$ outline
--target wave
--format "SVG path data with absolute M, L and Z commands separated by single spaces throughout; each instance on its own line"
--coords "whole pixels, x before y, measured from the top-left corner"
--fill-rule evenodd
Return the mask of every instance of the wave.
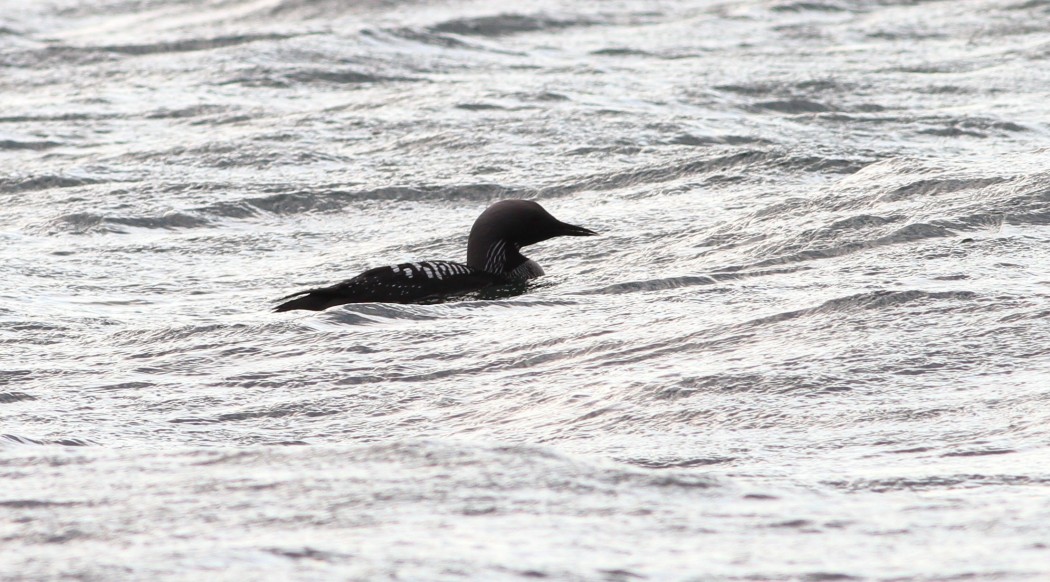
M 924 178 L 909 182 L 878 196 L 873 202 L 895 202 L 914 198 L 934 196 L 953 193 L 965 190 L 980 189 L 1004 182 L 1008 178 L 995 176 L 986 178 Z
M 0 193 L 19 193 L 43 190 L 69 188 L 104 183 L 102 179 L 86 177 L 77 177 L 65 175 L 44 174 L 38 175 L 0 178 Z
M 223 413 L 210 417 L 183 417 L 172 419 L 169 423 L 180 424 L 191 424 L 198 425 L 237 422 L 248 420 L 282 418 L 300 416 L 311 418 L 346 413 L 343 409 L 333 408 L 329 405 L 312 406 L 300 401 L 261 407 L 252 407 L 240 411 Z
M 827 112 L 835 110 L 831 106 L 805 99 L 788 99 L 786 100 L 779 100 L 759 102 L 752 105 L 751 108 L 758 110 L 764 110 L 788 114 L 819 113 Z
M 494 183 L 464 183 L 446 185 L 392 186 L 361 190 L 343 190 L 324 187 L 307 192 L 283 193 L 244 199 L 232 205 L 220 204 L 200 208 L 202 213 L 220 216 L 238 216 L 237 208 L 249 207 L 260 211 L 278 214 L 296 214 L 305 212 L 340 210 L 352 204 L 365 201 L 409 202 L 414 201 L 486 201 L 510 197 L 523 197 L 525 193 L 506 186 Z
M 1012 122 L 989 118 L 977 117 L 954 117 L 948 118 L 936 117 L 934 118 L 921 118 L 915 121 L 927 127 L 917 130 L 917 133 L 945 137 L 957 137 L 964 136 L 980 138 L 988 138 L 990 134 L 1007 135 L 1013 133 L 1031 131 L 1028 127 Z
M 580 17 L 557 18 L 540 14 L 527 15 L 519 14 L 500 14 L 500 15 L 453 19 L 429 27 L 430 32 L 455 34 L 466 36 L 473 36 L 496 37 L 527 32 L 552 31 L 571 27 L 590 26 L 597 24 L 593 19 Z
M 756 262 L 717 269 L 727 272 L 842 256 L 870 248 L 947 237 L 1006 221 L 1042 224 L 1050 217 L 1050 200 L 1039 176 L 943 177 L 921 176 L 911 180 L 897 173 L 888 187 L 882 187 L 878 178 L 865 171 L 863 179 L 851 175 L 835 195 L 807 199 L 793 198 L 760 208 L 740 220 L 727 223 L 705 234 L 694 246 L 727 249 L 745 243 Z M 475 201 L 486 202 L 502 198 L 552 199 L 584 191 L 619 190 L 642 184 L 649 185 L 696 176 L 762 175 L 770 171 L 855 172 L 858 161 L 794 155 L 776 149 L 732 152 L 573 178 L 557 184 L 530 188 L 490 182 L 349 189 L 336 185 L 320 185 L 307 192 L 282 186 L 268 187 L 278 192 L 152 214 L 120 215 L 94 211 L 70 213 L 53 219 L 41 228 L 49 232 L 126 232 L 131 228 L 162 229 L 210 228 L 227 219 L 249 219 L 263 214 L 288 215 L 316 212 L 338 212 L 361 202 Z M 967 207 L 976 208 L 973 192 L 987 192 L 980 203 L 985 208 L 1001 208 L 1003 213 L 989 212 L 950 214 L 950 205 L 936 207 L 937 219 L 919 221 L 898 209 L 883 213 L 871 212 L 881 205 L 910 202 L 922 202 L 933 197 L 959 197 Z M 102 179 L 44 175 L 13 179 L 0 183 L 0 191 L 14 192 L 97 184 Z M 811 222 L 822 213 L 840 213 L 853 207 L 867 210 L 854 216 L 830 217 L 834 221 L 787 235 L 770 236 L 761 230 L 763 223 L 776 223 L 779 230 L 790 217 Z M 255 153 L 208 147 L 209 156 L 246 155 L 253 158 Z M 223 184 L 194 185 L 194 195 L 228 188 Z M 177 189 L 171 194 L 184 195 L 185 184 L 159 187 Z M 197 148 L 194 157 L 204 153 Z
M 772 5 L 769 9 L 774 12 L 836 12 L 853 11 L 857 9 L 844 6 L 838 4 L 818 2 L 813 2 L 799 1 L 797 2 L 783 2 Z
M 728 352 L 753 340 L 756 333 L 765 328 L 787 322 L 810 318 L 830 318 L 835 321 L 843 319 L 844 314 L 852 312 L 879 312 L 890 311 L 906 305 L 928 303 L 944 303 L 956 309 L 965 309 L 961 305 L 972 304 L 981 297 L 978 293 L 969 291 L 937 292 L 918 290 L 890 291 L 881 290 L 844 296 L 826 301 L 817 306 L 778 313 L 746 320 L 732 325 L 711 327 L 690 332 L 668 339 L 622 347 L 616 347 L 590 357 L 581 358 L 581 365 L 601 369 L 614 365 L 623 365 L 654 360 L 660 357 L 699 351 Z M 831 391 L 849 382 L 837 382 L 824 380 L 820 382 L 821 389 L 828 386 Z M 777 379 L 779 386 L 783 379 Z
M 812 315 L 839 314 L 852 311 L 865 310 L 882 310 L 920 302 L 944 301 L 957 305 L 966 304 L 981 296 L 974 291 L 951 291 L 935 292 L 919 290 L 904 290 L 898 291 L 880 290 L 845 296 L 829 300 L 816 307 L 783 313 L 750 321 L 746 325 L 750 327 L 789 320 Z
M 54 219 L 39 229 L 49 232 L 126 232 L 130 228 L 163 229 L 205 228 L 225 219 L 243 219 L 265 214 L 291 215 L 312 212 L 336 212 L 354 204 L 367 201 L 490 201 L 502 198 L 534 198 L 540 200 L 567 196 L 578 192 L 616 190 L 703 176 L 721 183 L 730 183 L 740 179 L 765 179 L 769 172 L 851 173 L 864 166 L 864 161 L 792 153 L 779 148 L 766 149 L 722 150 L 703 156 L 689 157 L 668 162 L 642 165 L 614 172 L 594 173 L 570 178 L 554 184 L 527 187 L 489 182 L 423 185 L 396 185 L 354 190 L 338 184 L 319 185 L 308 191 L 297 190 L 294 186 L 266 186 L 278 192 L 180 209 L 166 209 L 157 214 L 113 214 L 94 210 L 69 213 Z M 205 146 L 124 155 L 107 163 L 118 164 L 163 158 L 172 163 L 185 163 L 203 167 L 262 167 L 348 161 L 312 150 L 283 151 L 277 154 L 247 144 L 213 143 Z M 61 188 L 102 183 L 102 179 L 44 175 L 0 181 L 0 191 L 12 192 Z M 217 113 L 214 107 L 197 107 L 154 111 L 150 115 L 166 118 L 189 119 Z M 186 184 L 157 187 L 159 194 L 185 195 Z M 194 192 L 223 191 L 227 184 L 193 185 Z M 425 141 L 399 146 L 419 149 L 430 144 Z M 775 207 L 769 213 L 779 212 Z
M 1024 475 L 970 473 L 966 474 L 942 475 L 926 477 L 905 477 L 874 479 L 830 480 L 822 482 L 828 486 L 852 492 L 869 491 L 879 493 L 898 491 L 927 491 L 969 489 L 974 487 L 1023 486 L 1044 486 L 1050 484 L 1050 478 Z
M 218 85 L 229 85 L 234 84 L 253 87 L 285 88 L 315 84 L 336 85 L 360 85 L 390 83 L 417 82 L 423 78 L 403 75 L 390 75 L 368 72 L 355 68 L 332 66 L 300 67 L 288 67 L 274 68 L 258 66 L 248 69 L 239 71 L 234 75 L 218 81 Z
M 823 246 L 816 245 L 808 232 L 782 241 L 778 241 L 761 246 L 754 251 L 757 255 L 776 255 L 770 258 L 758 260 L 747 265 L 747 268 L 759 268 L 840 257 L 865 250 L 899 244 L 909 243 L 929 239 L 951 237 L 957 235 L 956 231 L 943 225 L 924 223 L 913 223 L 898 228 L 887 234 L 864 240 L 851 241 Z
M 506 198 L 529 197 L 529 193 L 493 183 L 460 184 L 423 186 L 393 186 L 359 190 L 346 190 L 329 186 L 322 186 L 308 192 L 299 191 L 285 192 L 221 202 L 194 207 L 179 211 L 164 211 L 158 214 L 132 215 L 120 215 L 95 212 L 78 212 L 62 215 L 38 227 L 45 232 L 100 233 L 126 233 L 132 228 L 155 229 L 187 229 L 216 227 L 225 219 L 247 219 L 265 214 L 280 215 L 293 215 L 315 212 L 337 212 L 355 204 L 364 202 L 473 201 L 483 202 Z M 223 185 L 194 185 L 193 191 L 222 191 Z M 33 185 L 43 187 L 50 187 L 51 182 L 45 180 Z M 172 186 L 177 190 L 186 190 L 185 183 Z M 59 187 L 68 182 L 57 181 Z
M 998 232 L 1004 224 L 1044 224 L 1050 214 L 1050 188 L 1046 188 L 1047 173 L 1041 172 L 992 175 L 982 171 L 934 167 L 909 159 L 887 159 L 869 165 L 809 195 L 783 199 L 756 209 L 737 219 L 723 223 L 700 235 L 694 246 L 715 255 L 731 251 L 745 258 L 746 262 L 717 268 L 730 272 L 846 256 L 871 249 L 935 239 L 961 237 L 965 233 Z
M 76 234 L 101 233 L 112 233 L 121 234 L 129 232 L 129 228 L 164 229 L 197 228 L 210 225 L 211 221 L 206 218 L 183 212 L 169 212 L 159 216 L 146 216 L 138 217 L 101 215 L 96 213 L 78 212 L 54 219 L 45 226 L 49 232 L 68 232 Z
M 35 140 L 25 141 L 6 139 L 0 140 L 0 150 L 33 150 L 37 151 L 50 149 L 64 145 L 62 142 L 47 140 Z
M 101 444 L 89 439 L 66 438 L 50 439 L 39 439 L 10 434 L 0 434 L 0 444 L 34 445 L 47 446 L 55 445 L 76 447 L 98 445 Z
M 16 402 L 37 400 L 37 397 L 23 392 L 12 391 L 8 392 L 0 392 L 0 404 L 7 404 Z M 7 377 L 7 374 L 2 375 Z
M 672 145 L 703 146 L 707 147 L 711 146 L 738 145 L 774 145 L 770 141 L 763 138 L 750 136 L 730 135 L 698 136 L 690 133 L 682 133 L 666 142 Z
M 714 285 L 719 281 L 713 276 L 703 275 L 699 276 L 685 276 L 618 283 L 595 289 L 578 291 L 574 294 L 581 295 L 608 294 L 618 294 L 671 289 L 701 285 Z
M 711 155 L 646 165 L 616 172 L 583 176 L 561 184 L 540 188 L 536 191 L 542 196 L 562 196 L 583 191 L 617 190 L 639 185 L 652 185 L 697 175 L 721 174 L 729 170 L 757 176 L 771 170 L 790 171 L 844 173 L 852 173 L 864 166 L 865 161 L 833 158 L 816 155 L 797 155 L 779 148 L 768 149 L 746 149 L 742 151 L 735 149 L 715 153 Z
M 141 44 L 107 45 L 92 47 L 92 50 L 135 56 L 151 55 L 159 53 L 171 53 L 204 51 L 269 40 L 281 40 L 290 38 L 290 35 L 276 34 L 245 34 L 204 38 L 192 38 Z

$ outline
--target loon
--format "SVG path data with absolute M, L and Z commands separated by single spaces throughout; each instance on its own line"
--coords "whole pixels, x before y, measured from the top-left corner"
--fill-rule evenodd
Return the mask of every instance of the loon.
M 539 265 L 521 254 L 520 248 L 559 236 L 594 236 L 597 232 L 559 221 L 534 200 L 504 200 L 492 204 L 476 219 L 469 234 L 466 264 L 448 261 L 429 261 L 401 264 L 370 269 L 353 278 L 331 286 L 298 292 L 281 299 L 282 303 L 275 308 L 275 313 L 299 309 L 319 311 L 347 303 L 381 302 L 392 303 L 414 303 L 477 291 L 490 286 L 521 282 L 544 275 L 544 270 Z

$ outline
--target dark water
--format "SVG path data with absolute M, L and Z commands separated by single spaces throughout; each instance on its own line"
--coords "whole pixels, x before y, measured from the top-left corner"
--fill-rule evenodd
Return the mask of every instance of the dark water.
M 194 2 L 7 2 L 0 14 L 0 574 L 4 580 L 224 579 L 479 580 L 1040 580 L 1050 578 L 1050 11 L 1050 2 L 791 1 L 498 3 L 201 0 Z M 313 313 L 271 314 L 274 299 L 304 287 L 338 281 L 370 267 L 426 259 L 463 260 L 470 223 L 495 199 L 535 198 L 559 218 L 603 232 L 602 237 L 552 240 L 529 249 L 548 274 L 518 296 L 417 306 L 366 304 Z

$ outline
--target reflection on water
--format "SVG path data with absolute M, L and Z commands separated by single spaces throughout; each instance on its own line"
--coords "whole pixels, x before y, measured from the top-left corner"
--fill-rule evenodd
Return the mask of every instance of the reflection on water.
M 1 526 L 9 555 L 0 561 L 3 579 L 228 577 L 402 579 L 1037 579 L 1047 576 L 1048 309 L 1047 68 L 1050 29 L 1043 4 L 900 2 L 549 3 L 509 8 L 495 3 L 62 1 L 28 4 L 0 16 L 0 292 Z M 526 197 L 603 235 L 529 247 L 548 275 L 527 284 L 425 305 L 352 304 L 317 313 L 270 314 L 276 296 L 341 280 L 373 267 L 422 260 L 463 260 L 470 224 L 491 201 Z

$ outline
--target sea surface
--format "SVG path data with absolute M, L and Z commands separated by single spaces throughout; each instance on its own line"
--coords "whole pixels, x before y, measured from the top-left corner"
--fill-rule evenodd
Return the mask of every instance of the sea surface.
M 214 580 L 921 581 L 1050 580 L 1050 2 L 1043 0 L 468 1 L 452 0 L 1 0 L 0 5 L 0 580 Z M 315 312 L 271 313 L 279 297 L 384 265 L 419 260 L 464 260 L 470 224 L 492 201 L 533 198 L 561 220 L 600 231 L 600 237 L 554 239 L 525 249 L 548 272 L 522 292 L 424 305 L 359 304 Z

